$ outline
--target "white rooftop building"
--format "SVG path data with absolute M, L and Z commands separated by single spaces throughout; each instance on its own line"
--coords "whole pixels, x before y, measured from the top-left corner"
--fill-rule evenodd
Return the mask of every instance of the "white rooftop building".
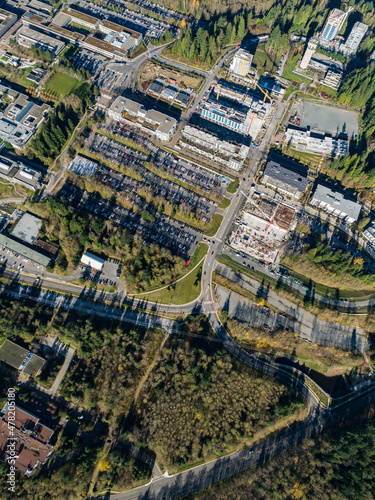
M 347 16 L 347 12 L 343 12 L 342 10 L 336 8 L 331 10 L 327 18 L 319 37 L 322 42 L 328 43 L 334 40 L 343 25 L 345 21 Z
M 342 156 L 348 153 L 349 147 L 348 141 L 343 139 L 337 139 L 324 135 L 312 132 L 304 129 L 300 129 L 290 126 L 288 126 L 284 136 L 284 142 L 291 145 L 296 149 L 302 151 L 309 151 L 316 154 L 324 154 L 334 156 Z
M 194 127 L 187 125 L 182 132 L 182 137 L 179 142 L 180 146 L 197 153 L 216 162 L 224 165 L 238 172 L 249 154 L 249 147 L 245 145 L 241 144 L 240 145 L 221 139 L 214 135 Z
M 368 25 L 360 22 L 356 22 L 353 27 L 345 43 L 342 47 L 342 51 L 348 55 L 352 55 L 356 53 L 362 40 L 366 33 L 368 29 Z
M 41 229 L 42 225 L 41 219 L 32 215 L 28 213 L 24 213 L 13 229 L 11 233 L 12 235 L 25 242 L 31 244 L 38 238 L 39 230 Z
M 359 203 L 354 202 L 347 198 L 340 192 L 322 185 L 318 184 L 315 191 L 312 196 L 309 203 L 312 205 L 322 209 L 327 212 L 341 219 L 350 224 L 351 224 L 358 220 L 362 207 Z
M 250 70 L 253 58 L 253 55 L 249 52 L 245 50 L 240 48 L 235 54 L 230 65 L 230 70 L 234 75 L 239 76 L 245 77 Z
M 331 70 L 328 70 L 322 82 L 325 85 L 336 90 L 340 87 L 343 75 L 343 73 L 341 72 L 334 71 L 330 69 Z
M 19 184 L 33 191 L 40 188 L 40 183 L 43 177 L 42 173 L 29 167 L 25 165 L 21 162 L 16 162 L 0 155 L 0 177 L 14 184 Z M 1 127 L 1 120 L 0 125 Z
M 177 120 L 154 109 L 148 110 L 141 104 L 125 97 L 119 96 L 112 105 L 108 111 L 108 116 L 114 120 L 123 122 L 128 121 L 132 123 L 132 125 L 137 126 L 149 133 L 153 134 L 159 139 L 163 141 L 169 141 L 171 138 L 177 127 Z
M 82 256 L 81 258 L 81 262 L 86 265 L 96 270 L 101 271 L 104 265 L 105 261 L 101 258 L 95 255 L 90 252 L 86 251 Z

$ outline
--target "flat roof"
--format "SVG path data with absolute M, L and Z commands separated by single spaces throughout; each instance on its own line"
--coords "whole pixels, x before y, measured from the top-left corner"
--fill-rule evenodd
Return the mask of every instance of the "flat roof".
M 82 256 L 81 258 L 81 262 L 97 270 L 101 270 L 102 269 L 104 264 L 105 264 L 105 260 L 95 255 L 90 252 L 86 251 Z
M 11 233 L 14 236 L 26 242 L 31 244 L 37 239 L 38 235 L 40 229 L 42 224 L 40 219 L 28 213 L 24 213 L 24 214 L 15 226 Z
M 45 30 L 56 34 L 66 38 L 69 40 L 77 40 L 82 41 L 86 38 L 83 34 L 66 29 L 60 26 L 55 25 L 51 23 L 49 26 L 41 25 L 38 23 L 33 23 L 37 26 L 39 26 Z
M 320 202 L 325 203 L 329 205 L 333 208 L 339 211 L 356 220 L 358 219 L 361 211 L 362 206 L 359 204 L 347 198 L 340 192 L 320 184 L 318 184 L 312 198 Z
M 71 17 L 69 14 L 62 12 L 60 12 L 52 19 L 51 24 L 52 24 L 56 26 L 63 27 L 70 21 Z
M 359 117 L 358 113 L 330 106 L 323 105 L 311 102 L 305 101 L 303 103 L 303 109 L 300 126 L 304 128 L 310 127 L 311 131 L 315 131 L 321 133 L 330 134 L 334 137 L 343 135 L 348 137 L 348 139 L 354 139 L 358 137 L 359 123 Z
M 0 244 L 15 252 L 20 254 L 41 265 L 46 266 L 48 265 L 51 259 L 35 250 L 7 236 L 3 233 L 0 233 Z
M 22 364 L 25 360 L 29 351 L 26 349 L 18 345 L 7 339 L 6 339 L 0 348 L 0 360 L 17 369 L 19 369 Z
M 30 361 L 28 362 L 23 370 L 23 372 L 33 377 L 40 371 L 43 366 L 45 362 L 45 360 L 35 354 L 32 354 Z
M 119 48 L 99 39 L 92 36 L 88 36 L 85 40 L 85 43 L 106 51 L 112 53 L 118 53 L 122 55 L 126 55 L 126 52 Z
M 133 38 L 137 38 L 142 37 L 142 34 L 136 31 L 129 29 L 111 21 L 105 19 L 101 21 L 101 24 L 105 27 L 114 31 L 121 32 L 126 32 L 130 34 Z
M 264 176 L 268 176 L 290 186 L 295 189 L 297 189 L 301 192 L 305 191 L 308 185 L 308 179 L 306 173 L 301 172 L 293 170 L 282 165 L 278 162 L 272 160 L 268 162 L 264 171 Z
M 6 339 L 2 345 L 0 349 L 0 361 L 2 361 L 16 369 L 22 371 L 31 376 L 35 376 L 39 371 L 45 363 L 44 359 L 37 355 L 32 353 L 26 349 L 11 341 Z
M 61 11 L 66 14 L 70 15 L 70 16 L 88 23 L 95 25 L 99 22 L 99 19 L 95 17 L 86 14 L 74 9 L 74 8 L 70 7 L 62 9 L 64 10 Z

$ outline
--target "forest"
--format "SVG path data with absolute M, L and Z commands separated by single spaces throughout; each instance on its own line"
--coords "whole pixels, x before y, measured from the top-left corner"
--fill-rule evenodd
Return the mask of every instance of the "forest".
M 78 265 L 82 254 L 86 248 L 120 260 L 122 264 L 122 277 L 126 282 L 128 291 L 140 292 L 155 286 L 162 286 L 169 283 L 181 275 L 185 268 L 185 262 L 179 257 L 175 256 L 168 250 L 156 244 L 147 245 L 140 236 L 133 236 L 126 228 L 119 229 L 113 225 L 111 221 L 90 215 L 77 213 L 67 202 L 66 198 L 50 198 L 46 201 L 32 204 L 33 211 L 43 219 L 43 224 L 40 236 L 58 243 L 63 253 L 56 265 L 56 271 L 63 272 Z
M 208 23 L 205 28 L 201 27 L 194 32 L 188 24 L 182 31 L 180 37 L 175 43 L 172 48 L 172 53 L 186 58 L 191 61 L 199 61 L 210 65 L 212 62 L 225 46 L 232 44 L 237 40 L 241 40 L 245 34 L 245 29 L 251 22 L 252 16 L 250 12 L 247 16 L 243 13 L 232 17 L 222 16 Z
M 54 423 L 48 423 L 56 432 L 53 441 L 57 454 L 61 457 L 83 444 L 80 454 L 61 467 L 37 472 L 31 479 L 17 473 L 17 489 L 12 498 L 51 498 L 56 499 L 85 497 L 97 459 L 97 453 L 102 447 L 108 430 L 118 430 L 120 421 L 127 415 L 138 384 L 159 348 L 163 337 L 160 332 L 138 328 L 128 324 L 93 316 L 89 317 L 75 312 L 58 311 L 47 307 L 13 300 L 0 296 L 0 307 L 2 314 L 0 325 L 0 346 L 6 337 L 22 346 L 28 347 L 45 335 L 55 335 L 63 342 L 74 347 L 77 352 L 60 388 L 62 396 L 69 402 L 80 405 L 91 413 L 92 421 L 77 421 L 61 406 L 54 417 Z M 112 450 L 100 467 L 99 485 L 116 484 L 125 488 L 136 485 L 150 475 L 149 469 L 129 455 L 128 450 L 120 447 Z M 108 426 L 101 424 L 99 428 L 106 432 L 103 436 L 93 433 L 102 442 L 100 448 L 88 439 L 76 438 L 71 434 L 63 432 L 57 425 L 61 417 L 68 416 L 86 432 L 91 432 L 97 419 L 106 422 Z M 33 412 L 32 401 L 38 398 L 31 388 L 22 387 L 17 390 L 21 406 L 25 404 L 27 410 Z M 4 403 L 6 390 L 13 382 L 10 377 L 2 374 L 0 381 L 0 402 Z M 7 482 L 1 481 L 0 498 L 11 498 L 5 488 Z M 0 476 L 2 480 L 9 471 L 9 467 L 0 463 Z
M 2 312 L 2 320 L 0 324 L 0 346 L 6 338 L 26 347 L 48 334 L 58 336 L 60 341 L 72 346 L 76 351 L 76 357 L 60 387 L 60 393 L 66 399 L 95 412 L 112 425 L 118 424 L 118 420 L 127 413 L 138 382 L 152 359 L 162 340 L 162 335 L 158 332 L 135 327 L 126 323 L 111 321 L 93 316 L 83 316 L 75 312 L 57 311 L 47 307 L 16 301 L 0 296 L 0 308 Z
M 118 426 L 120 420 L 128 413 L 138 383 L 145 372 L 162 340 L 162 335 L 156 332 L 132 327 L 128 324 L 111 324 L 103 320 L 83 320 L 68 318 L 64 326 L 59 326 L 58 331 L 60 337 L 67 341 L 71 340 L 78 349 L 76 362 L 71 364 L 59 390 L 60 395 L 78 405 L 88 409 L 93 409 L 95 413 L 108 423 L 111 430 L 115 430 Z
M 262 500 L 296 499 L 301 500 L 319 499 L 344 500 L 369 500 L 374 498 L 375 484 L 375 423 L 373 419 L 374 409 L 365 409 L 370 422 L 360 422 L 359 417 L 330 429 L 318 437 L 304 440 L 301 445 L 293 449 L 289 449 L 268 462 L 218 483 L 200 492 L 186 496 L 181 500 L 245 500 L 249 499 Z
M 47 120 L 43 122 L 36 135 L 32 140 L 27 149 L 27 155 L 29 159 L 37 158 L 43 163 L 49 167 L 52 163 L 54 158 L 60 154 L 64 145 L 71 135 L 76 126 L 86 110 L 92 103 L 92 98 L 94 90 L 91 84 L 83 83 L 73 90 L 72 94 L 64 98 L 48 116 Z
M 324 242 L 318 240 L 305 244 L 304 249 L 302 254 L 290 253 L 284 258 L 284 263 L 292 269 L 308 278 L 313 279 L 324 284 L 341 288 L 355 289 L 362 288 L 371 288 L 375 280 L 375 275 L 370 273 L 363 257 L 359 256 L 354 256 L 350 251 L 346 252 L 340 249 L 333 249 Z M 336 281 L 339 276 L 341 281 Z
M 259 430 L 271 425 L 279 419 L 305 406 L 299 397 L 285 386 L 262 374 L 236 361 L 219 343 L 198 339 L 174 338 L 169 340 L 159 355 L 158 363 L 140 394 L 139 401 L 134 413 L 135 425 L 127 437 L 133 442 L 147 443 L 148 448 L 157 454 L 157 460 L 167 467 L 184 465 L 230 452 L 245 439 L 251 439 Z
M 375 157 L 373 149 L 371 145 L 374 141 L 375 123 L 374 103 L 375 91 L 375 79 L 374 75 L 375 63 L 370 61 L 370 63 L 353 69 L 344 79 L 337 98 L 338 102 L 358 109 L 363 112 L 363 131 L 357 145 L 356 150 L 347 155 L 343 158 L 334 159 L 327 168 L 328 174 L 332 175 L 346 187 L 353 187 L 356 189 L 363 189 L 370 188 L 374 185 L 375 179 L 375 171 L 374 167 Z

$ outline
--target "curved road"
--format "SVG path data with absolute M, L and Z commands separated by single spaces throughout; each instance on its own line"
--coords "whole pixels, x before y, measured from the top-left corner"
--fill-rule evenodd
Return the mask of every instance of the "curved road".
M 209 239 L 209 250 L 204 263 L 202 275 L 202 289 L 200 297 L 191 303 L 180 306 L 151 304 L 146 300 L 125 298 L 123 294 L 110 294 L 94 292 L 63 282 L 54 281 L 48 278 L 42 278 L 37 286 L 44 286 L 65 293 L 78 293 L 85 299 L 73 299 L 52 295 L 47 292 L 41 292 L 34 297 L 30 296 L 31 291 L 18 292 L 18 298 L 30 297 L 43 303 L 68 309 L 72 307 L 113 318 L 132 322 L 141 326 L 162 328 L 170 332 L 175 331 L 174 321 L 130 311 L 125 311 L 118 307 L 97 303 L 87 303 L 85 298 L 109 300 L 113 303 L 124 302 L 142 308 L 151 307 L 156 312 L 183 313 L 198 308 L 208 314 L 210 322 L 218 337 L 230 352 L 249 365 L 265 372 L 291 385 L 303 394 L 309 403 L 310 409 L 307 419 L 281 432 L 249 450 L 245 450 L 178 474 L 170 478 L 162 476 L 143 487 L 121 494 L 111 495 L 112 499 L 125 500 L 145 498 L 159 500 L 166 498 L 173 498 L 199 489 L 243 470 L 259 462 L 264 461 L 286 448 L 298 443 L 304 438 L 312 435 L 334 421 L 334 412 L 338 415 L 340 411 L 349 412 L 369 398 L 373 398 L 372 388 L 367 394 L 356 399 L 356 403 L 350 407 L 347 402 L 344 409 L 330 411 L 323 408 L 318 399 L 305 383 L 303 375 L 299 372 L 298 377 L 278 366 L 241 349 L 228 334 L 217 317 L 215 304 L 212 297 L 211 281 L 216 259 L 222 252 L 226 237 L 239 210 L 245 201 L 259 163 L 265 158 L 270 141 L 285 110 L 285 104 L 276 103 L 274 116 L 259 148 L 252 148 L 252 156 L 248 173 L 241 179 L 237 193 L 233 196 L 231 205 L 225 211 L 222 223 L 215 237 Z M 190 111 L 191 114 L 201 95 L 212 83 L 224 63 L 231 56 L 231 50 L 209 74 L 206 82 Z M 35 278 L 28 275 L 20 275 L 11 271 L 3 270 L 3 274 L 10 276 L 16 281 L 20 278 L 27 283 L 35 283 Z M 129 63 L 129 69 L 137 73 L 144 59 L 140 58 Z M 149 56 L 157 55 L 163 48 L 158 47 L 148 50 Z

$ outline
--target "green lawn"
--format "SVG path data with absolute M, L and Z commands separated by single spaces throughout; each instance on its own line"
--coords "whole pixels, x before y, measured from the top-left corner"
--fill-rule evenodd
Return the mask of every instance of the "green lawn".
M 215 213 L 210 224 L 208 225 L 206 230 L 204 232 L 205 235 L 210 237 L 214 236 L 217 232 L 222 222 L 223 218 L 222 214 Z
M 236 192 L 239 185 L 239 180 L 237 179 L 231 182 L 230 182 L 227 188 L 227 192 L 232 194 Z
M 223 197 L 220 204 L 219 203 L 219 208 L 224 209 L 228 208 L 230 206 L 231 202 L 228 198 L 224 197 Z
M 283 151 L 284 154 L 293 158 L 294 158 L 302 163 L 306 164 L 312 167 L 316 167 L 318 166 L 321 159 L 321 155 L 316 155 L 311 153 L 298 151 L 292 147 L 288 148 L 284 148 Z
M 196 269 L 180 281 L 169 287 L 162 290 L 147 294 L 140 295 L 136 297 L 152 302 L 157 302 L 165 304 L 174 304 L 179 305 L 188 303 L 198 298 L 201 292 L 201 277 L 204 260 Z M 189 266 L 193 270 L 195 265 L 202 259 L 207 252 L 208 246 L 204 244 L 201 244 L 192 259 Z
M 276 70 L 277 65 L 276 61 L 270 55 L 263 51 L 259 50 L 257 50 L 254 56 L 253 60 L 253 64 L 255 65 L 259 72 L 259 74 L 264 71 L 272 72 L 275 68 Z
M 60 73 L 56 73 L 49 79 L 45 86 L 46 92 L 51 94 L 57 97 L 64 97 L 68 95 L 80 84 L 79 80 L 64 74 Z

